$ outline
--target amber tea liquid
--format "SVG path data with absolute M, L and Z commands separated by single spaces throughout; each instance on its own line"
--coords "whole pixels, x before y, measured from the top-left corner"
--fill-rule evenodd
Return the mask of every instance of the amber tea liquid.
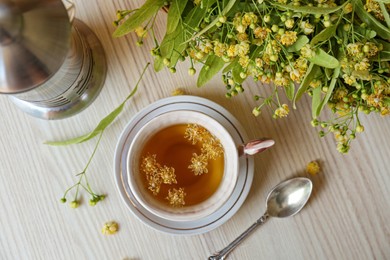
M 155 155 L 159 164 L 168 166 L 174 168 L 177 182 L 176 184 L 162 184 L 159 193 L 153 196 L 158 200 L 165 204 L 169 204 L 166 198 L 168 195 L 168 190 L 174 188 L 178 189 L 183 187 L 186 194 L 185 199 L 185 206 L 190 206 L 201 202 L 209 198 L 217 189 L 222 179 L 224 171 L 224 156 L 222 155 L 215 159 L 209 159 L 207 167 L 208 172 L 201 175 L 195 175 L 188 167 L 191 163 L 191 159 L 194 153 L 201 154 L 202 143 L 199 142 L 194 145 L 188 140 L 184 138 L 185 133 L 187 126 L 186 124 L 178 124 L 163 129 L 150 138 L 142 150 L 140 160 L 146 156 Z M 148 190 L 148 185 L 145 174 L 139 171 L 143 176 L 144 187 Z

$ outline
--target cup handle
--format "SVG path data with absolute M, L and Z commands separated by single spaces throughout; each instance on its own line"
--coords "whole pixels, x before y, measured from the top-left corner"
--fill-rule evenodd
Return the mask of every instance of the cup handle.
M 245 144 L 241 145 L 240 149 L 240 155 L 253 155 L 262 152 L 271 147 L 275 144 L 275 141 L 271 139 L 267 138 L 263 138 L 259 139 L 256 139 L 249 142 Z

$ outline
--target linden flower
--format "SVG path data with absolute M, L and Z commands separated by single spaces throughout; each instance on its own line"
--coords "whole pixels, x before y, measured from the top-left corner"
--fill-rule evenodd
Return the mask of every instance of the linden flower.
M 366 42 L 364 46 L 363 47 L 363 52 L 365 52 L 368 57 L 371 57 L 377 55 L 377 54 L 379 50 L 378 46 L 374 43 L 370 42 Z
M 358 42 L 359 43 L 351 43 L 347 45 L 347 52 L 349 56 L 355 56 L 362 53 L 362 50 L 363 44 Z
M 135 29 L 135 33 L 136 33 L 138 37 L 143 38 L 147 36 L 147 32 L 144 27 L 140 26 L 139 26 Z
M 183 188 L 180 188 L 178 189 L 173 188 L 168 190 L 168 195 L 166 198 L 169 202 L 170 205 L 174 207 L 181 207 L 185 205 L 185 203 L 184 199 L 186 195 Z
M 300 24 L 300 28 L 303 30 L 304 34 L 308 35 L 314 32 L 315 26 L 306 21 L 302 21 Z
M 297 32 L 293 31 L 287 31 L 282 35 L 280 40 L 282 44 L 286 46 L 290 46 L 294 44 L 297 40 Z
M 224 151 L 222 146 L 220 142 L 218 141 L 216 142 L 205 142 L 202 146 L 201 150 L 202 154 L 207 154 L 205 155 L 209 158 L 207 159 L 212 159 L 214 160 L 223 155 Z
M 249 25 L 257 23 L 258 17 L 252 12 L 248 12 L 250 13 L 245 13 L 243 17 L 242 18 L 242 24 L 245 26 L 249 26 Z
M 142 158 L 142 160 L 140 168 L 142 172 L 146 175 L 146 179 L 148 183 L 148 188 L 155 196 L 160 192 L 160 188 L 162 183 L 166 184 L 170 184 L 177 183 L 176 178 L 174 167 L 162 166 L 158 163 L 156 157 L 158 156 L 154 154 L 153 155 L 149 155 Z
M 183 89 L 179 88 L 178 88 L 174 90 L 173 90 L 171 94 L 173 96 L 185 95 L 185 91 Z
M 287 104 L 282 104 L 282 106 L 276 109 L 274 115 L 279 118 L 286 117 L 289 113 L 289 108 Z
M 142 159 L 141 168 L 145 173 L 155 172 L 159 166 L 159 165 L 156 160 L 156 156 L 155 154 L 153 155 L 149 155 L 145 157 Z
M 249 43 L 247 42 L 240 42 L 240 44 L 236 45 L 237 47 L 237 51 L 238 55 L 242 57 L 243 56 L 247 55 L 249 53 L 250 47 Z
M 209 132 L 206 129 L 196 124 L 189 124 L 186 129 L 184 136 L 184 138 L 189 140 L 193 144 L 195 144 L 203 140 L 205 135 L 205 132 Z
M 315 56 L 315 52 L 312 48 L 310 44 L 307 44 L 302 47 L 300 52 L 303 58 L 313 58 Z
M 159 176 L 160 174 L 163 183 L 166 184 L 176 184 L 177 182 L 175 173 L 175 169 L 173 167 L 163 166 L 159 171 Z
M 314 175 L 318 174 L 320 170 L 320 166 L 319 166 L 318 162 L 314 161 L 312 161 L 308 163 L 306 167 L 306 172 L 312 175 Z
M 263 40 L 266 39 L 267 36 L 269 32 L 271 32 L 269 28 L 257 27 L 256 27 L 253 32 L 255 37 L 255 38 Z
M 149 183 L 148 189 L 155 195 L 156 195 L 160 192 L 160 188 L 162 183 L 162 178 L 157 174 L 149 174 L 151 175 L 147 175 L 148 185 Z
M 105 223 L 102 229 L 102 233 L 105 235 L 112 235 L 116 233 L 117 233 L 117 232 L 119 228 L 119 227 L 118 223 L 114 222 L 115 221 L 112 221 Z
M 208 167 L 207 169 L 208 164 L 208 160 L 207 155 L 202 153 L 203 154 L 198 155 L 195 153 L 194 153 L 191 159 L 191 164 L 187 167 L 196 175 L 201 175 L 205 173 L 208 173 Z
M 355 70 L 360 71 L 365 71 L 369 70 L 370 66 L 369 60 L 366 58 L 363 59 L 363 60 L 358 63 L 357 62 L 354 66 Z

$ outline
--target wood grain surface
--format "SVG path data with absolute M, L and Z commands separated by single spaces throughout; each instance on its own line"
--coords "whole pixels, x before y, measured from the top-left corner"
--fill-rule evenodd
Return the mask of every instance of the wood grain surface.
M 87 133 L 106 115 L 122 102 L 132 89 L 146 63 L 151 60 L 149 50 L 154 47 L 152 39 L 148 38 L 142 47 L 136 46 L 136 37 L 132 35 L 116 39 L 111 37 L 114 28 L 112 24 L 117 9 L 134 8 L 140 5 L 142 1 L 76 0 L 76 16 L 90 26 L 102 42 L 107 56 L 108 72 L 104 88 L 96 101 L 80 114 L 63 120 L 47 121 L 34 118 L 23 113 L 4 95 L 0 95 L 0 159 L 0 259 L 205 259 L 211 253 L 224 247 L 259 217 L 265 211 L 265 198 L 269 190 L 280 181 L 296 176 L 306 176 L 312 179 L 314 186 L 313 196 L 301 213 L 289 219 L 271 219 L 251 236 L 230 255 L 230 259 L 390 259 L 390 118 L 375 115 L 361 116 L 365 132 L 360 134 L 347 155 L 338 154 L 332 135 L 319 139 L 317 131 L 310 125 L 311 111 L 309 98 L 303 98 L 286 119 L 274 120 L 270 112 L 264 112 L 258 117 L 252 117 L 253 95 L 260 93 L 265 94 L 269 90 L 252 82 L 245 83 L 245 93 L 230 100 L 225 98 L 225 89 L 218 76 L 204 87 L 196 88 L 196 77 L 187 76 L 188 62 L 181 63 L 174 75 L 166 69 L 156 74 L 152 68 L 148 69 L 137 93 L 126 106 L 125 110 L 104 134 L 99 148 L 90 166 L 88 176 L 91 184 L 97 192 L 108 194 L 107 198 L 94 207 L 88 205 L 88 196 L 84 196 L 81 207 L 73 209 L 59 201 L 65 189 L 77 180 L 75 175 L 83 169 L 94 147 L 96 139 L 75 146 L 55 147 L 44 145 L 44 141 L 65 139 Z M 132 117 L 144 107 L 153 102 L 170 95 L 178 86 L 188 94 L 205 97 L 225 107 L 242 123 L 251 139 L 264 136 L 273 138 L 277 143 L 273 148 L 255 157 L 255 176 L 251 190 L 245 202 L 238 212 L 223 225 L 205 234 L 190 236 L 175 236 L 154 230 L 133 216 L 122 201 L 115 184 L 113 162 L 115 147 L 121 132 Z M 111 237 L 101 234 L 102 224 L 111 220 L 118 222 L 121 230 Z M 308 176 L 305 172 L 305 165 L 312 160 L 319 160 L 322 170 L 317 176 Z M 166 14 L 162 11 L 157 20 L 159 37 L 164 34 Z

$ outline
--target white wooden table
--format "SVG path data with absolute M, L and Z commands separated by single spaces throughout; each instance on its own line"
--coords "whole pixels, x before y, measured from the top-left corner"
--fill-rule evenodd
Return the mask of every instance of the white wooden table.
M 59 202 L 65 189 L 77 180 L 75 175 L 83 169 L 94 147 L 96 139 L 76 146 L 53 147 L 42 144 L 47 140 L 58 140 L 78 136 L 92 130 L 99 120 L 119 105 L 132 89 L 146 63 L 151 60 L 149 50 L 154 46 L 150 38 L 142 48 L 136 46 L 136 37 L 132 35 L 118 39 L 111 38 L 116 10 L 139 6 L 142 1 L 76 0 L 76 16 L 88 24 L 101 40 L 107 55 L 108 73 L 104 88 L 94 103 L 81 113 L 68 119 L 56 121 L 45 121 L 31 117 L 23 113 L 11 103 L 7 96 L 0 96 L 0 141 L 0 259 L 205 259 L 211 253 L 224 247 L 260 216 L 265 209 L 265 198 L 271 187 L 283 180 L 296 176 L 308 176 L 314 181 L 314 193 L 308 204 L 300 214 L 288 219 L 271 219 L 232 253 L 229 259 L 390 259 L 390 119 L 374 115 L 361 117 L 366 130 L 353 142 L 351 151 L 345 156 L 336 151 L 333 136 L 319 138 L 317 132 L 310 124 L 310 99 L 305 97 L 286 119 L 278 120 L 271 119 L 271 112 L 253 118 L 251 111 L 255 103 L 252 96 L 263 91 L 253 83 L 247 83 L 245 93 L 231 100 L 224 98 L 224 87 L 218 76 L 204 88 L 195 88 L 196 78 L 187 75 L 188 63 L 183 63 L 173 75 L 167 69 L 157 74 L 149 68 L 136 95 L 127 105 L 124 112 L 104 134 L 99 148 L 90 166 L 88 176 L 96 192 L 107 194 L 107 198 L 94 207 L 88 205 L 88 196 L 84 193 L 84 200 L 79 208 L 73 209 Z M 121 132 L 135 113 L 154 101 L 170 96 L 176 87 L 181 87 L 189 94 L 208 98 L 228 109 L 245 127 L 250 138 L 265 136 L 274 138 L 277 144 L 268 151 L 255 157 L 255 176 L 250 193 L 240 210 L 226 223 L 206 234 L 190 236 L 175 236 L 152 229 L 134 217 L 121 200 L 114 178 L 113 161 L 115 146 Z M 111 220 L 118 222 L 121 230 L 111 237 L 101 234 L 102 224 Z M 309 176 L 305 172 L 306 163 L 317 159 L 322 165 L 322 172 L 316 176 Z M 161 13 L 158 21 L 161 25 L 161 35 L 164 30 L 165 13 Z

